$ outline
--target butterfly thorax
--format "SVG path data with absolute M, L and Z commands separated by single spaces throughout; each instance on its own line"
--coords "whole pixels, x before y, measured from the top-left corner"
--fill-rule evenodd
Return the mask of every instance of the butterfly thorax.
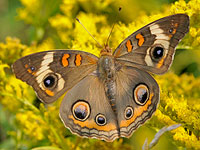
M 108 80 L 114 80 L 115 69 L 114 60 L 112 56 L 101 56 L 98 62 L 98 75 L 100 79 L 102 82 L 106 82 Z
M 105 45 L 104 49 L 102 49 L 100 53 L 100 57 L 98 61 L 98 75 L 101 81 L 105 83 L 106 82 L 112 80 L 114 80 L 115 68 L 115 64 L 114 59 L 112 55 L 112 51 L 110 47 L 109 49 L 109 46 Z

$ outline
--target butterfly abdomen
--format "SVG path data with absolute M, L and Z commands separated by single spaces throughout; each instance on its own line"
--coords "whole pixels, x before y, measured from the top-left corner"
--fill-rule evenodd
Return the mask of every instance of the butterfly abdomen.
M 115 81 L 111 80 L 109 82 L 108 80 L 105 84 L 105 90 L 107 98 L 108 98 L 113 111 L 116 113 L 116 85 Z
M 98 62 L 98 76 L 100 80 L 101 81 L 102 81 L 105 87 L 105 93 L 107 97 L 108 98 L 113 111 L 116 113 L 116 90 L 115 73 L 115 65 L 114 60 L 112 56 L 101 56 Z

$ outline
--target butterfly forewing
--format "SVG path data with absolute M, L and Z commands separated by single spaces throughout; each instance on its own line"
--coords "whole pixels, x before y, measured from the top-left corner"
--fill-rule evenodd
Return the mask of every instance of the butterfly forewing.
M 123 41 L 114 52 L 113 54 L 116 58 L 116 60 L 126 64 L 127 65 L 137 67 L 153 73 L 160 74 L 165 73 L 169 68 L 172 62 L 174 55 L 176 46 L 189 30 L 189 17 L 184 14 L 178 14 L 162 18 L 149 24 L 135 32 Z
M 54 51 L 49 51 L 32 54 L 24 57 L 16 61 L 13 65 L 13 72 L 15 73 L 16 77 L 27 83 L 32 86 L 41 100 L 46 103 L 50 103 L 56 100 L 65 92 L 72 87 L 83 78 L 87 75 L 96 70 L 96 63 L 98 59 L 97 57 L 89 53 L 84 52 L 80 51 L 70 50 L 52 50 Z

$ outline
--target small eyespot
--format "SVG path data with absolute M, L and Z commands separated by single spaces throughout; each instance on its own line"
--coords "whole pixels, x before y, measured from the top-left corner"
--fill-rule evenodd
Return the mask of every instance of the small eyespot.
M 131 118 L 132 118 L 134 112 L 132 107 L 128 106 L 125 110 L 125 117 L 127 120 Z
M 169 31 L 169 33 L 172 33 L 173 32 L 173 28 L 170 28 Z
M 164 48 L 162 46 L 158 45 L 156 46 L 153 48 L 152 48 L 151 52 L 151 56 L 154 61 L 158 61 L 163 57 L 164 53 Z
M 31 66 L 33 67 L 30 67 L 31 71 L 35 71 L 35 67 Z
M 147 101 L 149 98 L 149 91 L 147 86 L 143 84 L 140 84 L 134 88 L 133 93 L 133 97 L 136 103 L 136 104 L 140 105 L 144 105 Z
M 50 74 L 48 75 L 44 78 L 43 83 L 46 89 L 47 88 L 51 88 L 55 87 L 55 86 L 57 82 L 57 76 L 53 74 Z
M 100 114 L 98 114 L 95 119 L 95 120 L 97 124 L 97 125 L 104 126 L 106 123 L 106 117 L 104 115 Z
M 80 121 L 84 121 L 89 117 L 90 113 L 90 107 L 88 103 L 83 100 L 77 100 L 79 101 L 75 103 L 72 107 L 72 113 L 75 119 L 79 120 Z

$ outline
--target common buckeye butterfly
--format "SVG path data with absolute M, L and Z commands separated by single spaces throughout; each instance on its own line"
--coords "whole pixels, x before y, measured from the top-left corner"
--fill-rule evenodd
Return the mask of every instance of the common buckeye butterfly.
M 41 101 L 45 103 L 52 103 L 67 91 L 68 91 L 61 104 L 60 109 L 60 117 L 66 127 L 79 136 L 101 139 L 108 141 L 112 141 L 120 137 L 130 137 L 136 129 L 150 118 L 155 111 L 159 102 L 159 86 L 152 76 L 148 72 L 156 74 L 163 74 L 168 70 L 173 60 L 176 46 L 189 30 L 189 17 L 184 14 L 177 14 L 162 18 L 147 25 L 132 34 L 123 41 L 113 52 L 107 45 L 101 50 L 100 58 L 94 55 L 86 52 L 74 50 L 55 50 L 36 53 L 24 57 L 16 61 L 13 65 L 13 69 L 15 76 L 33 87 Z

